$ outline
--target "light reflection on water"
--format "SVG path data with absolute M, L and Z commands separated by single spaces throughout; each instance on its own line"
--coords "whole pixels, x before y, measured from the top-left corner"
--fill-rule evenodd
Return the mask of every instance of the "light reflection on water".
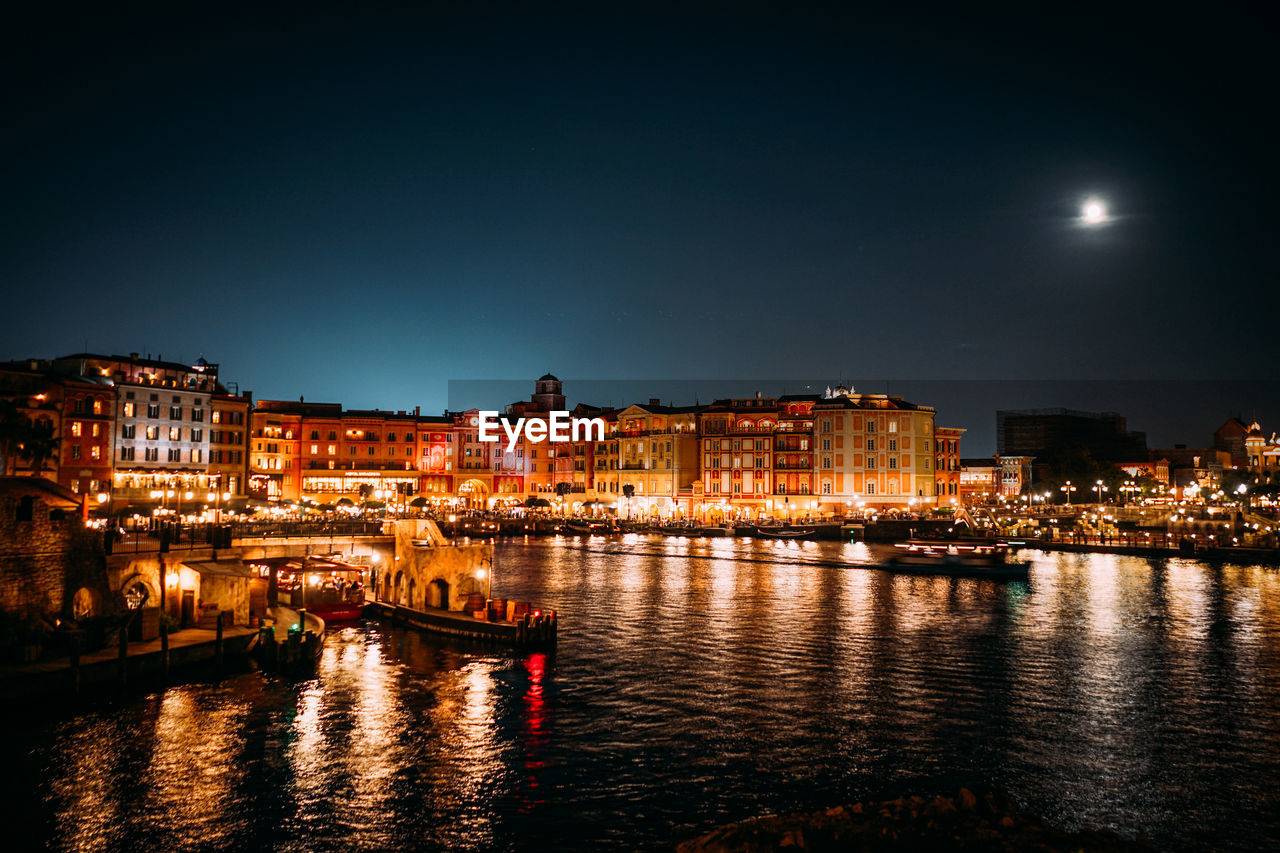
M 864 544 L 631 537 L 620 540 L 580 537 L 499 544 L 495 590 L 561 611 L 561 646 L 557 654 L 520 654 L 435 639 L 376 624 L 337 630 L 326 645 L 317 678 L 297 682 L 250 673 L 92 705 L 79 712 L 17 717 L 2 756 L 10 770 L 3 800 L 20 837 L 58 849 L 479 849 L 624 847 L 669 848 L 674 841 L 759 812 L 818 807 L 846 799 L 964 784 L 998 784 L 1057 820 L 1145 833 L 1164 847 L 1260 848 L 1278 834 L 1270 802 L 1280 783 L 1280 582 L 1272 569 L 1093 555 L 1038 555 L 1029 584 L 1000 585 L 861 570 L 885 554 Z

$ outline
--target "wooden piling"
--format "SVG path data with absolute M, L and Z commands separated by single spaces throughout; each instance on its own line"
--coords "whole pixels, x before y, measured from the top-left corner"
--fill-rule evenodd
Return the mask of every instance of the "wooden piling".
M 76 697 L 80 695 L 81 680 L 80 665 L 80 638 L 78 632 L 73 632 L 71 637 L 70 652 L 70 668 L 73 693 Z
M 223 612 L 219 611 L 217 615 L 216 625 L 215 646 L 215 659 L 218 669 L 221 670 L 224 663 L 224 623 Z
M 118 636 L 118 683 L 123 686 L 127 683 L 128 634 L 127 626 L 123 626 L 119 629 Z
M 161 669 L 162 677 L 167 679 L 169 672 L 170 659 L 169 658 L 169 641 L 167 619 L 167 615 L 162 613 L 160 618 L 159 633 L 161 648 Z

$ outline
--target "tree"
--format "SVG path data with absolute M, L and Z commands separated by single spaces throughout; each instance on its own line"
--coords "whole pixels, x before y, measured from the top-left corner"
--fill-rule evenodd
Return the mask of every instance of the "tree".
M 28 422 L 28 426 L 19 446 L 19 456 L 30 466 L 32 476 L 39 476 L 43 471 L 47 462 L 55 456 L 60 440 L 53 435 L 53 424 L 45 419 L 34 423 Z
M 623 497 L 630 499 L 634 497 L 635 493 L 635 489 L 634 484 L 623 484 L 622 491 Z
M 13 471 L 15 458 L 29 423 L 12 400 L 0 398 L 0 475 L 9 476 Z

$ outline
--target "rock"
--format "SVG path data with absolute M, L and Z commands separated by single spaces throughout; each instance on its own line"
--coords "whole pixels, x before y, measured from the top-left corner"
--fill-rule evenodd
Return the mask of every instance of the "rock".
M 977 803 L 977 797 L 968 789 L 962 787 L 958 793 L 959 807 L 964 810 L 971 810 L 975 808 Z

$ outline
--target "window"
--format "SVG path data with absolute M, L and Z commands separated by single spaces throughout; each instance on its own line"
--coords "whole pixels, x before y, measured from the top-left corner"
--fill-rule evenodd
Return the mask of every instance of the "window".
M 131 461 L 135 459 L 135 448 L 131 447 L 122 447 L 120 450 L 120 459 L 124 461 Z
M 203 422 L 204 418 L 204 410 L 201 408 L 192 408 L 192 421 Z
M 82 425 L 80 421 L 76 421 L 71 423 L 71 435 L 74 437 L 80 437 L 82 434 Z
M 146 426 L 145 435 L 148 440 L 154 440 L 158 439 L 158 427 L 154 426 Z
M 822 494 L 827 495 L 831 495 L 831 485 L 830 481 L 823 481 L 822 486 Z
M 121 438 L 131 439 L 135 438 L 136 432 L 136 424 L 121 424 Z
M 888 450 L 892 452 L 893 451 L 897 451 L 897 439 L 890 439 L 888 442 Z
M 102 432 L 102 425 L 98 423 L 93 423 L 91 429 L 91 435 L 96 438 L 101 436 Z
M 876 488 L 874 482 L 867 482 L 866 487 L 866 495 L 876 495 Z
M 337 452 L 337 446 L 333 444 L 329 444 L 327 448 L 328 455 L 335 455 Z
M 866 460 L 866 469 L 874 469 L 876 466 L 876 461 L 874 457 L 869 456 Z
M 169 419 L 180 420 L 182 419 L 182 407 L 178 406 L 170 406 Z
M 866 439 L 866 449 L 869 451 L 875 451 L 875 439 Z
M 891 433 L 896 433 L 898 425 L 897 421 L 891 420 L 888 425 L 888 431 Z
M 123 416 L 131 418 L 135 416 L 135 404 L 130 402 L 123 403 Z
M 159 418 L 159 404 L 149 403 L 147 407 L 147 418 Z
M 196 463 L 203 461 L 203 451 L 200 449 L 193 449 L 191 452 L 191 457 L 190 461 Z
M 897 462 L 898 462 L 897 457 L 891 456 L 888 461 L 890 469 L 895 469 L 898 467 Z
M 98 415 L 102 414 L 103 410 L 103 404 L 101 400 L 95 398 L 92 402 L 92 410 L 93 414 Z
M 217 424 L 222 422 L 221 416 L 222 412 L 218 410 L 214 410 L 211 415 L 211 423 Z
M 101 460 L 101 450 L 100 446 L 95 445 L 90 448 L 90 455 L 91 459 L 96 460 Z
M 310 453 L 313 455 L 318 455 L 318 444 L 310 444 Z
M 158 448 L 153 447 L 145 448 L 145 461 L 158 461 Z
M 336 431 L 331 430 L 328 434 L 328 441 L 332 441 L 336 440 Z
M 71 457 L 73 460 L 77 460 L 81 458 L 81 445 L 73 445 L 71 448 Z
M 876 423 L 872 420 L 868 420 L 866 424 L 866 433 L 872 434 L 876 432 Z
M 199 442 L 203 440 L 203 430 L 201 429 L 192 428 L 190 431 L 190 440 L 194 442 Z
M 830 439 L 822 439 L 822 451 L 831 451 L 831 443 Z
M 170 462 L 181 462 L 181 450 L 178 448 L 170 448 L 167 452 L 167 460 Z
M 391 442 L 396 442 L 396 432 L 388 432 L 386 441 Z
M 181 427 L 170 427 L 168 431 L 168 437 L 170 441 L 181 441 Z

